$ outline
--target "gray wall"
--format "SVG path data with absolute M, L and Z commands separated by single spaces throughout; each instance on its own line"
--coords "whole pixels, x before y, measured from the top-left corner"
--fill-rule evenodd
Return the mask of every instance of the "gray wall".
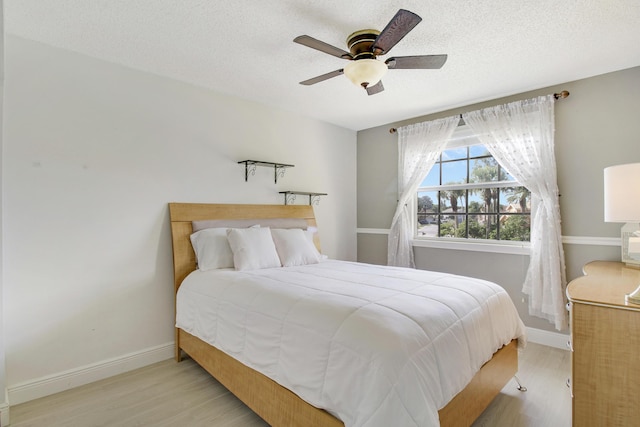
M 396 207 L 397 193 L 397 134 L 388 133 L 390 128 L 434 119 L 514 101 L 566 90 L 571 93 L 570 97 L 557 102 L 555 108 L 555 146 L 558 174 L 558 184 L 561 194 L 561 213 L 568 281 L 579 276 L 583 264 L 592 260 L 620 260 L 620 247 L 607 245 L 612 239 L 619 238 L 621 224 L 603 223 L 603 169 L 608 166 L 625 163 L 640 162 L 640 121 L 637 116 L 640 106 L 640 66 L 629 69 L 462 107 L 365 130 L 358 132 L 357 152 L 358 218 L 358 261 L 386 264 L 387 235 L 370 233 L 388 230 Z M 553 331 L 553 325 L 544 320 L 530 316 L 521 289 L 528 265 L 528 256 L 423 248 L 414 249 L 417 268 L 464 274 L 495 281 L 504 287 L 512 297 L 526 326 Z

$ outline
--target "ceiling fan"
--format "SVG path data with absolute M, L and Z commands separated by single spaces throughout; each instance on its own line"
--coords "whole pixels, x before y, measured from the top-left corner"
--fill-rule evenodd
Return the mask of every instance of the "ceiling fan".
M 303 85 L 312 85 L 337 76 L 344 74 L 355 84 L 361 86 L 371 95 L 382 92 L 384 88 L 381 79 L 388 69 L 440 69 L 447 60 L 447 54 L 392 57 L 383 62 L 376 57 L 386 54 L 423 19 L 416 14 L 401 8 L 382 31 L 368 29 L 357 31 L 347 37 L 348 52 L 307 35 L 302 35 L 295 38 L 294 42 L 346 60 L 351 61 L 343 68 L 300 82 Z

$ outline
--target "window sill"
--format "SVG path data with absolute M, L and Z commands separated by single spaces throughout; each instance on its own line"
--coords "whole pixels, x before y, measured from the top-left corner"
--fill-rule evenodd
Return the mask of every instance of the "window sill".
M 530 255 L 530 242 L 524 242 L 494 243 L 493 242 L 481 241 L 444 240 L 426 239 L 413 239 L 411 243 L 413 247 L 435 248 L 453 250 L 459 250 L 477 252 L 484 252 L 499 253 L 519 255 Z
M 596 246 L 621 246 L 621 240 L 619 236 L 615 237 L 572 236 L 563 236 L 562 239 L 563 244 Z M 432 244 L 433 240 L 424 238 L 416 238 L 412 240 L 412 245 L 418 247 L 434 247 L 447 249 L 466 250 L 474 251 L 479 248 L 467 248 L 471 245 L 480 244 L 480 246 L 486 242 L 460 242 L 461 247 L 452 247 L 451 244 L 459 242 L 445 241 L 437 241 Z M 389 235 L 389 229 L 375 228 L 357 228 L 356 232 L 360 234 Z M 529 243 L 521 243 L 516 246 L 525 252 L 514 252 L 516 253 L 529 254 Z M 508 246 L 506 245 L 499 245 L 488 243 L 492 250 L 494 246 Z M 437 244 L 445 245 L 447 246 L 434 246 Z M 511 250 L 506 253 L 514 253 Z

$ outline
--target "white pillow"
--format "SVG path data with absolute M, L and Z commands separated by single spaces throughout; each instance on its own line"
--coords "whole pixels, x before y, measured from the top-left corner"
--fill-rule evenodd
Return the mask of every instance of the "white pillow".
M 317 227 L 310 227 L 306 230 L 304 230 L 305 235 L 311 244 L 314 251 L 316 253 L 320 260 L 328 259 L 328 256 L 325 255 L 321 253 L 320 252 L 316 246 L 314 240 L 314 236 L 317 231 Z
M 271 232 L 275 246 L 281 262 L 282 266 L 286 267 L 318 263 L 320 259 L 319 253 L 307 235 L 313 236 L 300 229 L 272 229 Z
M 280 260 L 268 227 L 262 228 L 234 229 L 227 229 L 227 237 L 233 256 L 234 265 L 236 270 L 252 270 L 265 268 L 280 267 Z
M 233 255 L 227 239 L 227 228 L 209 228 L 193 233 L 190 237 L 195 254 L 199 269 L 203 271 L 224 268 L 234 268 Z

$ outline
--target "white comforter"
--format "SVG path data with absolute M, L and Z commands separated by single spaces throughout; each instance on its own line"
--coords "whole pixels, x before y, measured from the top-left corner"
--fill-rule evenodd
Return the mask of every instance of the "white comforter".
M 195 271 L 186 278 L 178 291 L 176 326 L 216 347 L 289 389 L 314 406 L 326 409 L 342 420 L 347 427 L 439 426 L 438 411 L 463 389 L 482 365 L 502 346 L 517 337 L 524 344 L 524 327 L 509 296 L 500 286 L 482 280 L 427 271 L 327 260 L 315 265 L 247 271 L 221 270 Z

